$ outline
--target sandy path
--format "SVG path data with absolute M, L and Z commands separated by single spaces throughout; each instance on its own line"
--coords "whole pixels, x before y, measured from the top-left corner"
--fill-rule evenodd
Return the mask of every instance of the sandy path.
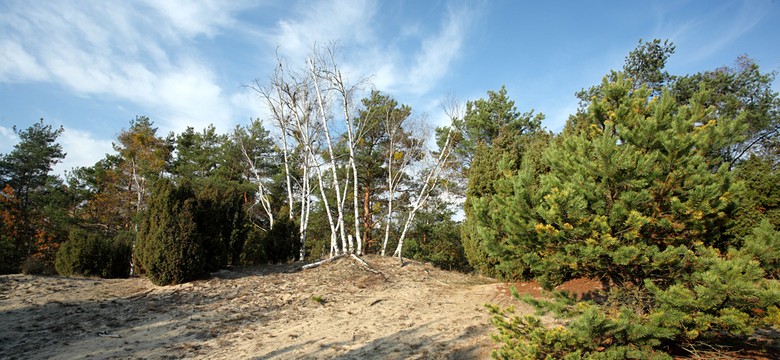
M 486 359 L 494 345 L 489 339 L 489 316 L 482 305 L 487 302 L 506 304 L 510 301 L 501 285 L 489 279 L 449 272 L 415 262 L 399 267 L 396 259 L 368 256 L 367 261 L 382 275 L 372 274 L 347 257 L 314 269 L 292 272 L 294 265 L 274 266 L 238 271 L 223 271 L 206 280 L 168 287 L 156 287 L 144 278 L 114 280 L 10 275 L 0 278 L 0 358 L 107 359 L 143 358 L 152 359 L 194 358 L 223 359 Z

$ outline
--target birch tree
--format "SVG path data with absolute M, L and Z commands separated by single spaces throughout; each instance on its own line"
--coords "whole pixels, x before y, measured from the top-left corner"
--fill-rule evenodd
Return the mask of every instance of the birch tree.
M 287 195 L 288 219 L 292 221 L 294 217 L 295 201 L 292 190 L 293 184 L 291 173 L 291 165 L 290 146 L 288 143 L 288 132 L 290 127 L 291 119 L 287 109 L 290 107 L 289 102 L 284 93 L 289 92 L 289 86 L 285 80 L 284 63 L 281 57 L 277 57 L 277 65 L 271 78 L 269 85 L 263 85 L 257 79 L 251 88 L 257 92 L 264 101 L 267 108 L 271 113 L 271 118 L 279 133 L 278 136 L 282 151 L 285 179 L 285 183 Z
M 270 149 L 268 133 L 263 127 L 259 119 L 256 119 L 246 128 L 237 127 L 234 131 L 233 136 L 233 140 L 238 147 L 243 158 L 244 166 L 246 174 L 245 177 L 257 186 L 257 193 L 255 196 L 255 203 L 253 207 L 259 204 L 269 221 L 269 230 L 273 228 L 275 215 L 272 207 L 270 194 L 268 189 L 263 182 L 268 176 L 261 167 L 270 165 L 261 160 L 263 148 Z
M 319 114 L 328 151 L 330 166 L 333 178 L 333 186 L 336 196 L 336 208 L 338 216 L 336 225 L 338 229 L 340 238 L 342 245 L 342 249 L 352 253 L 353 251 L 353 243 L 347 243 L 346 234 L 344 226 L 344 217 L 342 197 L 339 178 L 335 160 L 335 154 L 328 124 L 328 116 L 326 110 L 325 98 L 322 90 L 319 84 L 321 78 L 318 74 L 318 62 L 313 56 L 308 59 L 311 78 L 314 86 Z
M 425 171 L 425 179 L 419 191 L 412 201 L 412 203 L 399 238 L 397 246 L 393 256 L 398 256 L 399 260 L 402 261 L 402 251 L 405 237 L 413 221 L 416 214 L 428 200 L 439 181 L 444 170 L 444 167 L 452 151 L 452 142 L 454 131 L 453 120 L 457 120 L 458 111 L 460 107 L 453 102 L 445 109 L 450 119 L 451 123 L 445 140 L 440 149 L 434 164 Z
M 399 184 L 406 174 L 411 164 L 423 156 L 423 141 L 412 136 L 404 127 L 411 114 L 411 108 L 405 105 L 400 105 L 392 98 L 377 91 L 372 91 L 371 96 L 362 100 L 363 108 L 358 119 L 360 133 L 355 157 L 360 163 L 361 174 L 363 181 L 363 213 L 364 237 L 370 239 L 373 211 L 369 202 L 374 197 L 378 197 L 380 182 L 385 181 L 382 190 L 387 200 L 387 211 L 384 217 L 384 240 L 382 241 L 381 254 L 385 255 L 394 211 L 393 206 Z
M 352 104 L 352 96 L 357 87 L 348 85 L 335 61 L 335 50 L 333 46 L 325 48 L 321 58 L 322 67 L 320 70 L 320 74 L 338 95 L 341 101 L 341 109 L 343 112 L 347 137 L 348 160 L 352 175 L 353 191 L 354 230 L 357 247 L 356 251 L 358 255 L 362 255 L 362 240 L 360 228 L 360 224 L 358 184 L 358 173 L 355 158 L 356 135 L 359 133 L 359 129 L 355 129 L 355 125 L 353 121 L 351 112 Z M 352 252 L 352 243 L 350 240 L 350 247 L 349 251 Z
M 311 197 L 310 170 L 312 166 L 312 159 L 317 152 L 311 148 L 319 133 L 318 125 L 312 124 L 311 84 L 307 76 L 303 76 L 289 69 L 282 57 L 277 57 L 278 63 L 269 85 L 262 85 L 257 80 L 252 88 L 259 93 L 264 100 L 277 129 L 283 156 L 289 220 L 294 222 L 296 210 L 296 202 L 299 203 L 299 239 L 301 244 L 300 259 L 304 260 L 309 219 L 311 208 Z M 293 176 L 293 153 L 295 148 L 300 157 L 297 162 L 301 176 L 297 181 Z M 293 189 L 295 184 L 298 188 L 297 201 Z

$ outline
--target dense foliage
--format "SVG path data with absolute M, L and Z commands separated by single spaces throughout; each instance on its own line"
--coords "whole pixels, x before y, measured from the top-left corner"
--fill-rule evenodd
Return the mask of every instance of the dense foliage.
M 198 232 L 196 220 L 197 204 L 194 192 L 190 186 L 186 185 L 177 186 L 167 179 L 161 179 L 154 186 L 146 216 L 142 219 L 138 233 L 135 255 L 140 266 L 152 281 L 158 285 L 179 284 L 207 274 L 207 251 L 204 247 L 206 241 Z
M 133 234 L 128 232 L 121 232 L 114 236 L 109 236 L 101 232 L 78 229 L 70 232 L 68 241 L 61 245 L 57 253 L 55 262 L 57 273 L 67 276 L 101 277 L 108 278 L 122 278 L 130 276 Z
M 527 148 L 532 147 L 533 139 L 545 136 L 541 128 L 542 115 L 534 115 L 532 111 L 521 113 L 516 109 L 514 102 L 507 95 L 507 90 L 503 86 L 498 92 L 488 91 L 488 99 L 480 99 L 466 104 L 466 111 L 462 120 L 456 122 L 459 131 L 455 148 L 456 157 L 460 171 L 465 172 L 467 177 L 466 200 L 464 207 L 466 218 L 462 227 L 462 240 L 466 257 L 474 268 L 488 275 L 496 275 L 500 271 L 495 267 L 497 259 L 485 251 L 481 245 L 475 219 L 472 199 L 481 198 L 496 193 L 492 183 L 501 175 L 498 166 L 502 161 L 512 168 L 521 164 Z
M 682 95 L 679 84 L 688 78 L 669 85 L 670 77 L 656 68 L 648 78 L 625 76 L 638 69 L 627 66 L 626 72 L 613 72 L 599 85 L 590 89 L 582 110 L 572 117 L 565 131 L 538 155 L 543 164 L 524 163 L 515 171 L 507 161 L 501 162 L 502 176 L 494 182 L 495 195 L 470 198 L 481 249 L 495 260 L 496 273 L 508 277 L 523 273 L 534 277 L 547 289 L 578 276 L 599 279 L 604 285 L 604 293 L 586 302 L 560 295 L 554 302 L 525 299 L 542 313 L 552 312 L 567 323 L 565 327 L 547 327 L 537 316 L 515 317 L 511 311 L 489 306 L 499 331 L 495 338 L 504 345 L 494 355 L 500 358 L 669 358 L 667 352 L 729 338 L 746 338 L 760 327 L 780 325 L 780 291 L 776 265 L 778 232 L 773 228 L 775 200 L 772 186 L 757 183 L 776 176 L 776 158 L 767 155 L 776 135 L 777 94 L 769 94 L 762 111 L 738 102 L 719 101 L 730 97 L 704 77 L 693 92 Z M 665 59 L 662 53 L 674 49 L 657 42 L 642 45 L 631 54 L 627 65 L 644 63 L 630 57 L 647 56 Z M 751 118 L 762 118 L 760 127 L 751 131 Z M 751 146 L 744 141 L 756 137 Z M 664 62 L 647 61 L 648 66 Z
M 156 181 L 148 209 L 142 218 L 137 237 L 136 256 L 141 267 L 155 284 L 162 285 L 182 283 L 239 262 L 246 237 L 246 228 L 241 193 L 227 185 L 206 184 L 196 187 L 185 181 L 178 185 L 167 179 L 161 179 Z
M 465 252 L 460 238 L 461 224 L 452 220 L 453 214 L 445 209 L 437 208 L 432 211 L 421 212 L 415 220 L 408 243 L 404 251 L 404 256 L 421 261 L 429 262 L 438 267 L 450 270 L 469 271 L 471 267 L 466 258 Z
M 64 130 L 47 125 L 41 120 L 25 130 L 14 130 L 20 139 L 11 152 L 0 157 L 0 185 L 3 189 L 0 193 L 0 258 L 0 273 L 12 273 L 22 270 L 33 273 L 53 271 L 53 263 L 58 244 L 66 237 L 67 218 L 64 214 L 70 202 L 63 190 L 61 181 L 50 174 L 52 168 L 66 156 L 61 147 L 56 141 Z

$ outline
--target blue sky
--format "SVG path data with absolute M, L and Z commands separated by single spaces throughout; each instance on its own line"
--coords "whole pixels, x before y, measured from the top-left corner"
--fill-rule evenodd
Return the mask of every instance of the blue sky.
M 413 107 L 415 115 L 433 126 L 442 125 L 441 101 L 452 94 L 463 101 L 479 98 L 505 84 L 520 111 L 535 110 L 547 116 L 544 126 L 557 132 L 578 104 L 574 92 L 597 83 L 611 69 L 618 69 L 639 39 L 670 38 L 678 48 L 667 66 L 672 74 L 687 74 L 732 64 L 739 55 L 746 54 L 755 59 L 764 71 L 780 71 L 780 2 L 772 0 L 726 1 L 367 1 L 176 1 L 168 0 L 96 1 L 0 1 L 0 153 L 8 153 L 17 140 L 10 127 L 26 128 L 42 117 L 49 123 L 66 127 L 60 142 L 69 156 L 55 170 L 60 173 L 75 166 L 91 165 L 111 151 L 111 141 L 137 115 L 147 115 L 157 124 L 162 135 L 191 126 L 199 130 L 212 123 L 222 132 L 266 114 L 257 96 L 242 85 L 267 78 L 273 70 L 276 48 L 293 65 L 301 63 L 315 42 L 339 41 L 340 51 L 339 63 L 354 81 L 367 76 L 374 87 Z

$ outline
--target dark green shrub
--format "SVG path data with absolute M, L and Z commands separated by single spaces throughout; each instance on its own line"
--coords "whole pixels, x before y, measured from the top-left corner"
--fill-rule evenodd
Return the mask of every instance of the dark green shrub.
M 268 261 L 265 251 L 265 246 L 264 241 L 266 236 L 264 231 L 258 228 L 252 228 L 248 233 L 240 257 L 240 265 L 255 265 L 267 263 Z
M 213 179 L 206 179 L 196 182 L 195 186 L 188 180 L 177 186 L 169 180 L 164 179 L 155 184 L 147 212 L 143 215 L 139 232 L 136 255 L 143 271 L 147 273 L 154 283 L 160 285 L 174 284 L 188 281 L 225 267 L 230 264 L 238 264 L 247 235 L 246 217 L 243 205 L 243 195 L 237 183 L 229 182 L 218 182 Z
M 644 290 L 615 287 L 607 296 L 607 302 L 584 301 L 579 303 L 561 293 L 554 301 L 536 300 L 527 296 L 522 297 L 513 291 L 515 297 L 532 305 L 541 313 L 552 312 L 568 325 L 553 327 L 545 326 L 538 316 L 516 317 L 512 308 L 502 310 L 493 305 L 487 305 L 500 332 L 492 337 L 503 345 L 493 354 L 495 358 L 509 359 L 520 358 L 529 359 L 562 358 L 580 359 L 671 358 L 666 352 L 681 345 L 693 346 L 698 343 L 712 343 L 724 338 L 744 338 L 753 334 L 757 327 L 780 326 L 780 282 L 767 278 L 756 255 L 746 247 L 723 255 L 715 249 L 701 245 L 688 257 L 694 270 L 690 275 L 679 279 L 675 284 L 662 288 L 649 279 L 645 280 Z
M 267 231 L 258 228 L 254 228 L 249 232 L 240 257 L 242 265 L 253 265 L 265 263 L 282 263 L 292 261 L 298 258 L 300 251 L 300 244 L 297 234 L 297 227 L 294 222 L 284 219 L 276 221 L 273 228 Z
M 142 269 L 155 285 L 165 285 L 182 283 L 204 275 L 208 273 L 207 260 L 203 237 L 199 234 L 196 219 L 197 203 L 194 192 L 190 186 L 184 185 L 178 187 L 165 178 L 157 182 L 153 188 L 147 212 L 142 218 L 137 238 L 136 255 Z
M 461 242 L 460 235 L 461 224 L 452 220 L 452 214 L 444 209 L 438 211 L 426 212 L 420 212 L 417 217 L 404 245 L 404 256 L 420 261 L 429 262 L 438 267 L 449 270 L 467 271 L 471 269 L 464 253 L 464 248 Z
M 47 274 L 51 273 L 50 263 L 48 267 L 47 264 L 43 258 L 36 256 L 29 256 L 20 264 L 20 269 L 23 274 L 27 274 L 38 275 Z
M 72 230 L 69 236 L 69 240 L 61 246 L 56 256 L 55 265 L 58 274 L 65 276 L 94 276 L 106 278 L 124 278 L 129 276 L 133 234 L 126 232 L 121 232 L 113 238 L 101 232 L 90 231 L 82 229 Z
M 203 238 L 207 270 L 214 271 L 224 268 L 229 264 L 239 264 L 243 246 L 247 237 L 246 217 L 244 209 L 243 194 L 236 182 L 218 182 L 211 179 L 205 179 L 196 189 L 197 208 L 195 214 L 195 219 L 199 235 Z
M 295 223 L 285 219 L 276 222 L 273 228 L 266 233 L 263 242 L 267 261 L 277 263 L 292 261 L 298 258 L 300 254 L 300 243 L 297 236 L 298 229 Z

